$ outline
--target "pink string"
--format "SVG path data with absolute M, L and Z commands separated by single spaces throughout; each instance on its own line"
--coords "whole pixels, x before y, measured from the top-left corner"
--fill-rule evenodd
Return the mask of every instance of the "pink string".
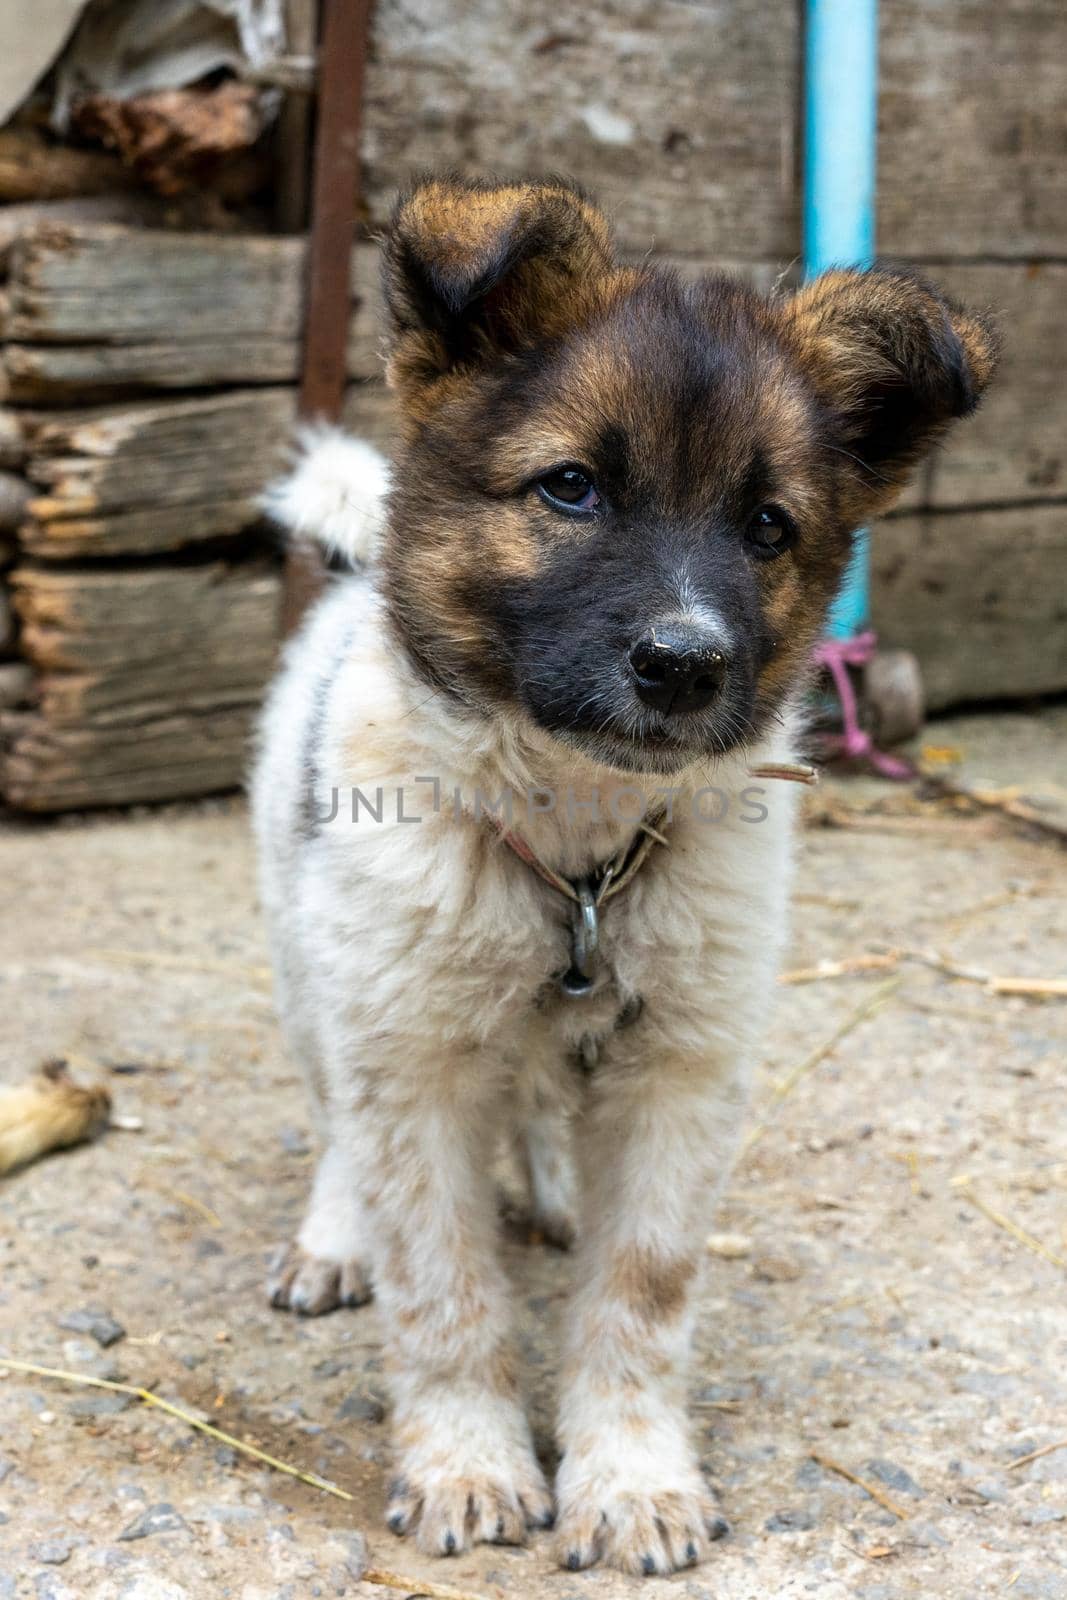
M 848 669 L 866 666 L 874 654 L 877 642 L 875 632 L 868 630 L 846 638 L 828 638 L 820 641 L 813 652 L 813 661 L 828 671 L 832 679 L 841 705 L 843 733 L 827 736 L 827 745 L 831 754 L 854 760 L 865 760 L 882 776 L 896 780 L 908 780 L 916 775 L 910 763 L 887 754 L 876 747 L 870 734 L 860 726 L 857 701 Z

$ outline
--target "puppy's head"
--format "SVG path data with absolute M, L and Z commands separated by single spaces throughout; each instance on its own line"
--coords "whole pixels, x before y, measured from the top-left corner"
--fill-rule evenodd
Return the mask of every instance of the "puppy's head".
M 685 284 L 668 270 L 619 266 L 603 216 L 565 182 L 489 185 L 444 178 L 419 184 L 400 200 L 385 247 L 384 283 L 391 328 L 390 380 L 399 393 L 407 440 L 397 464 L 384 559 L 386 591 L 394 625 L 424 677 L 489 714 L 523 713 L 543 729 L 612 766 L 665 773 L 756 736 L 795 688 L 849 558 L 852 530 L 893 501 L 911 469 L 954 419 L 972 410 L 993 369 L 996 346 L 988 328 L 922 281 L 889 271 L 828 273 L 789 298 L 767 298 L 722 276 Z

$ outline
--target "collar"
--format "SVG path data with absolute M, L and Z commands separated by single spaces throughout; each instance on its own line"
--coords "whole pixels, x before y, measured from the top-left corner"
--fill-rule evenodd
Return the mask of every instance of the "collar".
M 571 880 L 541 859 L 525 839 L 490 816 L 499 836 L 518 858 L 569 902 L 571 929 L 571 958 L 569 967 L 558 979 L 560 990 L 569 999 L 583 999 L 594 988 L 594 971 L 599 940 L 599 915 L 601 906 L 628 887 L 658 844 L 669 849 L 669 840 L 659 828 L 664 816 L 662 812 L 652 821 L 641 820 L 632 841 L 622 850 L 584 876 Z M 806 764 L 778 762 L 749 767 L 749 776 L 797 782 L 808 785 L 817 783 L 817 771 Z
M 602 904 L 629 886 L 656 845 L 669 846 L 669 841 L 654 823 L 642 820 L 633 839 L 623 850 L 582 877 L 571 879 L 558 872 L 539 857 L 526 840 L 511 830 L 501 826 L 493 820 L 503 842 L 542 879 L 569 902 L 571 929 L 571 956 L 569 968 L 557 978 L 561 993 L 569 999 L 582 999 L 592 991 L 599 938 L 599 912 Z

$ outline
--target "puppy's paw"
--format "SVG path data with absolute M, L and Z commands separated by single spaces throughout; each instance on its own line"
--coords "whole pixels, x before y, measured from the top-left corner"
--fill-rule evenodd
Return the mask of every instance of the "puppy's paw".
M 275 1259 L 268 1282 L 268 1299 L 275 1308 L 292 1310 L 306 1316 L 321 1315 L 336 1308 L 361 1306 L 371 1300 L 372 1292 L 368 1271 L 364 1263 L 356 1259 L 338 1261 L 312 1255 L 294 1242 L 281 1250 Z
M 591 1484 L 579 1499 L 561 1503 L 556 1544 L 557 1561 L 563 1568 L 577 1572 L 600 1561 L 635 1576 L 666 1575 L 698 1564 L 708 1557 L 711 1543 L 725 1536 L 729 1528 L 702 1487 L 627 1491 L 621 1478 Z
M 462 1553 L 479 1543 L 524 1545 L 529 1530 L 550 1528 L 554 1521 L 552 1499 L 533 1456 L 519 1462 L 482 1460 L 474 1470 L 452 1474 L 447 1471 L 406 1474 L 395 1479 L 390 1488 L 386 1519 L 388 1527 L 398 1536 L 413 1533 L 419 1549 L 431 1556 L 449 1556 Z

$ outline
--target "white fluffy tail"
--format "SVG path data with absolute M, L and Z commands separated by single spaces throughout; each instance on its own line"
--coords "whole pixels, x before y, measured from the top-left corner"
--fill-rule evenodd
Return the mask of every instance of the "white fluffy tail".
M 298 457 L 293 471 L 269 487 L 262 503 L 268 516 L 294 536 L 315 541 L 356 566 L 369 565 L 376 556 L 385 514 L 385 500 L 390 484 L 388 463 L 371 444 L 328 426 L 315 426 L 304 429 L 298 437 Z

